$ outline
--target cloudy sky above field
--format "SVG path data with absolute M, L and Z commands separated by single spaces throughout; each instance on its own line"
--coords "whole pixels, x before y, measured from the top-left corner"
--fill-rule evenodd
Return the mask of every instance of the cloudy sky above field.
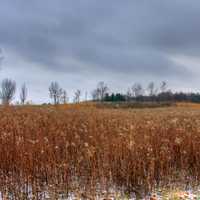
M 36 102 L 40 102 L 49 101 L 48 94 L 48 87 L 51 81 L 58 81 L 61 86 L 67 90 L 71 97 L 74 90 L 79 89 L 90 92 L 95 86 L 97 82 L 103 80 L 114 90 L 123 91 L 135 82 L 140 82 L 145 86 L 152 80 L 158 84 L 163 80 L 167 81 L 170 87 L 177 90 L 196 91 L 200 90 L 200 28 L 199 24 L 200 14 L 200 1 L 194 0 L 168 0 L 164 1 L 158 0 L 55 0 L 0 0 L 0 46 L 4 58 L 1 63 L 0 79 L 7 77 L 15 79 L 19 87 L 25 81 L 29 89 L 29 98 Z

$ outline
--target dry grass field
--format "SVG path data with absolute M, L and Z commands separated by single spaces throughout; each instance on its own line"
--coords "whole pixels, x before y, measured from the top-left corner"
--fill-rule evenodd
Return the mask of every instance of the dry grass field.
M 104 198 L 111 191 L 121 191 L 121 193 L 127 195 L 135 193 L 139 200 L 142 195 L 161 187 L 165 188 L 197 186 L 200 179 L 200 109 L 190 106 L 180 105 L 176 107 L 148 109 L 98 109 L 93 106 L 65 106 L 57 107 L 45 106 L 32 106 L 0 108 L 0 190 L 2 199 L 67 199 L 67 196 L 71 194 L 76 195 L 76 199 L 94 199 L 99 195 L 104 195 Z

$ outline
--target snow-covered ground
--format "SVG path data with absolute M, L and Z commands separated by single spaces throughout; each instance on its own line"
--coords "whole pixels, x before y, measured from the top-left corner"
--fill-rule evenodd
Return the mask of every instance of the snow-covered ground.
M 114 191 L 107 193 L 106 191 L 101 194 L 95 196 L 95 197 L 89 194 L 79 193 L 71 193 L 67 196 L 64 194 L 56 195 L 56 199 L 63 200 L 139 200 L 180 200 L 200 200 L 200 187 L 198 190 L 197 188 L 194 190 L 190 189 L 190 190 L 185 191 L 178 189 L 176 190 L 174 189 L 170 191 L 163 190 L 156 191 L 153 193 L 148 195 L 148 196 L 141 198 L 136 197 L 134 194 L 130 195 L 130 196 L 123 194 L 119 192 L 114 192 Z M 51 200 L 55 199 L 55 197 L 52 193 L 45 191 L 38 194 L 39 199 L 44 200 Z M 13 198 L 12 194 L 2 194 L 2 192 L 0 192 L 0 200 L 13 200 L 16 198 Z M 27 198 L 31 200 L 35 199 L 30 190 L 30 193 L 29 193 Z

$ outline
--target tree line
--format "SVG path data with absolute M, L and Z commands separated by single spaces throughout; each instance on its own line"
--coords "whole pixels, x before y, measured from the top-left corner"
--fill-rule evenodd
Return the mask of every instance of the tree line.
M 102 100 L 106 102 L 189 102 L 200 103 L 200 94 L 198 93 L 190 92 L 192 93 L 178 92 L 173 92 L 168 88 L 167 84 L 164 80 L 160 85 L 161 86 L 157 87 L 156 86 L 154 82 L 150 82 L 146 88 L 143 88 L 141 84 L 140 83 L 136 83 L 130 88 L 129 88 L 125 94 L 119 93 L 112 93 L 106 92 L 103 99 Z
M 167 83 L 164 81 L 157 87 L 154 82 L 150 82 L 145 89 L 140 83 L 135 83 L 124 93 L 117 93 L 111 92 L 107 84 L 102 81 L 97 84 L 95 89 L 91 92 L 91 96 L 89 99 L 89 101 L 100 102 L 155 102 L 174 101 L 179 102 L 184 101 L 200 103 L 200 94 L 198 93 L 172 92 L 168 87 Z M 7 78 L 3 79 L 0 85 L 0 98 L 3 105 L 9 105 L 15 97 L 16 89 L 16 82 L 13 80 Z M 48 89 L 50 98 L 55 105 L 60 104 L 65 104 L 69 102 L 69 98 L 65 89 L 61 88 L 57 81 L 51 82 Z M 28 90 L 25 83 L 21 85 L 19 99 L 20 97 L 20 104 L 23 105 L 27 103 Z M 81 97 L 84 95 L 82 93 L 79 89 L 74 92 L 73 101 L 74 103 L 78 103 L 81 101 Z M 86 92 L 84 101 L 88 101 Z

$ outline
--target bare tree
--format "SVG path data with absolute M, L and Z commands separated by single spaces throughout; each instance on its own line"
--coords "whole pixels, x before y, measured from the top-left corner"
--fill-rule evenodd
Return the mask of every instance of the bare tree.
M 147 88 L 148 93 L 149 91 L 149 96 L 151 96 L 151 97 L 155 95 L 156 95 L 157 91 L 158 91 L 155 86 L 154 82 L 150 82 Z
M 79 103 L 80 102 L 81 90 L 76 90 L 74 94 L 74 103 Z
M 97 88 L 94 90 L 93 90 L 91 94 L 92 94 L 92 96 L 93 100 L 102 101 L 104 100 L 106 93 L 108 93 L 109 88 L 108 87 L 102 80 L 101 82 L 100 82 L 97 84 Z
M 141 84 L 137 83 L 136 83 L 132 86 L 131 91 L 132 89 L 132 96 L 136 98 L 144 94 L 142 93 L 144 92 Z
M 60 103 L 61 97 L 63 92 L 62 88 L 60 88 L 59 84 L 56 82 L 51 82 L 51 84 L 49 88 L 50 98 L 52 98 L 54 102 L 55 105 Z
M 13 100 L 16 90 L 16 82 L 10 79 L 7 79 L 7 78 L 3 80 L 1 84 L 0 98 L 2 99 L 2 103 L 5 105 L 9 105 L 12 100 Z
M 68 101 L 68 99 L 66 90 L 63 90 L 62 95 L 61 99 L 62 97 L 62 101 L 65 105 Z
M 130 101 L 132 96 L 131 89 L 129 87 L 126 94 L 126 100 L 129 101 Z
M 100 99 L 99 90 L 98 89 L 94 89 L 91 94 L 93 100 L 95 101 L 99 101 Z
M 20 99 L 21 100 L 21 104 L 23 104 L 24 105 L 27 98 L 28 91 L 25 83 L 24 83 L 21 88 Z
M 100 82 L 97 84 L 97 88 L 96 89 L 92 91 L 92 96 L 93 100 L 99 101 L 103 101 L 105 97 L 106 93 L 108 93 L 109 88 L 108 87 L 102 80 L 101 82 Z
M 102 81 L 98 83 L 97 88 L 98 93 L 99 91 L 100 100 L 103 101 L 105 97 L 105 96 L 109 89 L 107 85 Z
M 164 81 L 162 81 L 160 88 L 161 93 L 163 93 L 167 91 L 167 83 Z
M 92 91 L 91 96 L 92 94 L 92 99 L 96 101 L 103 101 L 105 97 L 106 93 L 108 93 L 109 88 L 108 87 L 102 80 L 101 83 L 100 81 L 97 85 L 97 88 Z

